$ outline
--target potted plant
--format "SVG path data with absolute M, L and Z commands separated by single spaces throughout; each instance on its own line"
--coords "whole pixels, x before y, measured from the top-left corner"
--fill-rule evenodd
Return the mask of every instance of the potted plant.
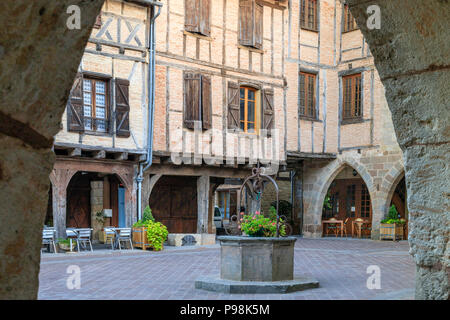
M 148 248 L 151 248 L 156 251 L 159 251 L 163 249 L 163 244 L 166 239 L 168 234 L 167 227 L 161 223 L 156 221 L 152 215 L 151 210 L 149 206 L 144 209 L 143 218 L 135 223 L 132 228 L 133 232 L 133 245 L 144 250 Z
M 58 238 L 57 241 L 58 247 L 61 251 L 66 252 L 75 250 L 76 242 L 75 240 L 72 240 L 72 244 L 70 240 L 71 239 Z
M 406 220 L 402 219 L 401 220 L 395 205 L 392 205 L 389 210 L 387 218 L 383 219 L 380 224 L 380 239 L 384 239 L 399 240 L 403 239 L 403 235 L 404 225 L 406 222 Z

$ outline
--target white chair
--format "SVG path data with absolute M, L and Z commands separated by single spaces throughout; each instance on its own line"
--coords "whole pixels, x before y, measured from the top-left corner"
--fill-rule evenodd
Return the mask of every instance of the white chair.
M 113 227 L 104 227 L 105 237 L 105 245 L 110 239 L 111 245 L 112 250 L 114 250 L 114 242 L 116 234 Z
M 55 240 L 55 232 L 54 228 L 52 229 L 48 228 L 44 228 L 43 230 L 42 239 L 42 244 L 48 245 L 52 244 L 53 246 L 54 253 L 57 253 L 56 249 Z
M 77 248 L 79 252 L 80 250 L 80 242 L 85 249 L 86 247 L 86 243 L 89 243 L 91 251 L 92 252 L 93 250 L 91 242 L 91 233 L 92 229 L 88 228 L 85 228 L 81 229 L 77 229 L 76 231 L 78 235 L 77 236 Z
M 121 250 L 121 241 L 128 241 L 130 244 L 131 250 L 133 250 L 133 248 L 131 236 L 131 228 L 122 228 L 117 231 L 119 231 L 117 239 L 119 246 L 119 250 Z

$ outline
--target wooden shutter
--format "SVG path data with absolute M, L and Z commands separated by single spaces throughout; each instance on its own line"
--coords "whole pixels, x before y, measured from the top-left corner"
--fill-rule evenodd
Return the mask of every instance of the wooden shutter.
M 239 40 L 240 44 L 248 46 L 253 46 L 254 42 L 253 38 L 254 32 L 253 10 L 253 6 L 254 0 L 240 0 L 239 5 Z
M 200 16 L 199 27 L 198 32 L 206 36 L 210 36 L 210 6 L 211 0 L 200 0 Z
M 271 129 L 273 129 L 274 125 L 274 94 L 273 89 L 264 89 L 262 92 L 262 104 L 263 116 L 262 129 L 266 129 L 267 131 L 267 136 L 271 136 Z
M 116 103 L 116 108 L 115 112 L 116 120 L 116 135 L 122 137 L 130 137 L 129 120 L 130 105 L 129 102 L 129 81 L 124 79 L 115 79 Z
M 212 114 L 211 91 L 211 81 L 210 77 L 206 76 L 201 76 L 201 80 L 202 86 L 201 90 L 202 98 L 202 129 L 211 129 L 212 125 Z
M 200 98 L 201 96 L 201 75 L 187 72 L 184 75 L 184 123 L 185 127 L 190 129 L 194 129 L 195 122 L 200 120 L 201 112 Z
M 195 32 L 199 32 L 200 7 L 200 1 L 203 1 L 201 0 L 185 0 L 185 29 L 186 31 Z
M 68 126 L 68 131 L 83 132 L 84 130 L 84 122 L 83 99 L 83 77 L 81 73 L 78 73 L 75 78 L 75 79 L 68 102 L 67 114 Z
M 255 7 L 254 26 L 255 26 L 254 33 L 254 46 L 259 49 L 262 49 L 263 41 L 263 5 L 259 4 L 260 3 L 255 3 Z
M 228 82 L 228 90 L 227 111 L 228 125 L 228 129 L 233 129 L 238 130 L 240 127 L 240 94 L 239 96 L 240 89 L 238 84 L 233 82 Z

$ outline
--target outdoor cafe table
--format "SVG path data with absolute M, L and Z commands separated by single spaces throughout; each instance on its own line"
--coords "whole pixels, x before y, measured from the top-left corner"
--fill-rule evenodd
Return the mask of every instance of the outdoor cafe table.
M 341 226 L 340 230 L 341 234 L 341 237 L 343 237 L 343 232 L 344 222 L 343 220 L 339 220 L 335 219 L 337 220 L 324 220 L 322 221 L 323 229 L 324 231 L 325 229 L 325 224 L 340 224 Z
M 355 223 L 357 228 L 356 229 L 358 236 L 358 238 L 361 238 L 361 233 L 362 225 L 364 224 L 368 224 L 371 222 L 367 220 L 359 220 L 357 219 L 352 221 L 352 238 L 354 235 L 355 227 Z

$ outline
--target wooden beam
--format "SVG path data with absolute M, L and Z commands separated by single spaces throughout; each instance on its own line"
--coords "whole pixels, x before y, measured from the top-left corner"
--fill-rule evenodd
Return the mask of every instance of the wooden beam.
M 115 160 L 127 160 L 128 158 L 128 153 L 126 152 L 122 152 L 118 153 L 115 153 L 114 156 Z
M 68 151 L 68 155 L 72 157 L 79 156 L 81 156 L 81 148 L 72 148 L 74 149 L 69 149 Z
M 106 154 L 105 150 L 100 150 L 98 151 L 93 151 L 92 153 L 94 158 L 97 159 L 104 159 L 106 156 Z

